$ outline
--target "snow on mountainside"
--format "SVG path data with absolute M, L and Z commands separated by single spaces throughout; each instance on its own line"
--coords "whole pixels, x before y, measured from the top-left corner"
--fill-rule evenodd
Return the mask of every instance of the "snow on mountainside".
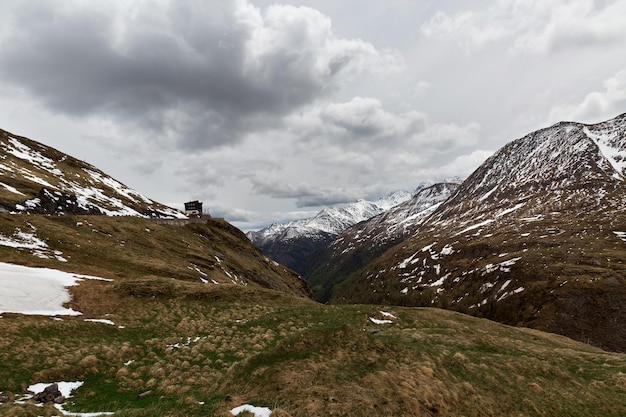
M 395 206 L 365 222 L 358 223 L 343 232 L 337 240 L 331 245 L 337 249 L 341 248 L 341 253 L 349 253 L 362 243 L 381 245 L 388 241 L 394 241 L 408 235 L 442 203 L 450 197 L 458 187 L 459 183 L 438 183 L 420 190 L 409 200 Z
M 340 207 L 331 207 L 323 209 L 314 217 L 281 224 L 273 224 L 259 231 L 248 232 L 247 237 L 269 257 L 299 273 L 304 275 L 312 254 L 328 245 L 334 238 L 347 228 L 357 223 L 368 219 L 386 210 L 411 198 L 411 193 L 404 191 L 396 191 L 383 198 L 373 202 L 362 200 Z
M 259 246 L 278 240 L 284 241 L 302 237 L 308 237 L 314 239 L 319 236 L 332 235 L 337 235 L 347 228 L 357 223 L 370 218 L 378 214 L 410 199 L 411 192 L 400 190 L 392 193 L 385 197 L 373 202 L 362 200 L 340 207 L 330 207 L 322 210 L 312 218 L 303 219 L 285 223 L 275 223 L 259 231 L 248 232 L 248 236 L 253 243 Z
M 534 132 L 503 147 L 478 168 L 463 184 L 420 225 L 411 237 L 390 249 L 359 271 L 351 271 L 348 279 L 333 289 L 334 301 L 390 303 L 406 305 L 436 305 L 494 319 L 511 324 L 524 324 L 535 328 L 556 332 L 606 348 L 626 351 L 626 328 L 616 333 L 612 324 L 626 322 L 626 311 L 619 307 L 626 303 L 626 247 L 622 238 L 626 222 L 626 114 L 612 120 L 593 125 L 565 122 Z
M 310 283 L 318 300 L 327 301 L 331 287 L 344 279 L 348 271 L 359 268 L 390 247 L 412 234 L 419 225 L 425 219 L 456 190 L 460 183 L 437 183 L 420 190 L 410 199 L 368 220 L 356 224 L 343 231 L 326 249 L 317 255 L 315 261 L 306 277 Z
M 0 130 L 0 210 L 17 213 L 64 214 L 101 214 L 117 216 L 164 217 L 175 218 L 185 218 L 184 213 L 151 200 L 110 177 L 91 165 L 37 142 Z

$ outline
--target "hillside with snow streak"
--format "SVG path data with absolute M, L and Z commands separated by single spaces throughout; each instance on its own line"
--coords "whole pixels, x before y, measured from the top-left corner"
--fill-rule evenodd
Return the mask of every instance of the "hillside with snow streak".
M 133 190 L 91 165 L 38 142 L 0 130 L 0 211 L 15 213 L 56 214 L 93 214 L 119 216 L 182 218 L 187 217 L 179 211 L 154 201 Z
M 608 349 L 626 351 L 626 330 L 614 326 L 626 321 L 626 249 L 623 238 L 626 221 L 625 159 L 626 155 L 626 114 L 606 122 L 593 125 L 565 122 L 534 132 L 503 147 L 475 171 L 446 202 L 440 205 L 417 229 L 411 237 L 392 248 L 334 288 L 333 300 L 337 302 L 367 302 L 440 306 L 516 325 L 520 324 L 569 336 Z

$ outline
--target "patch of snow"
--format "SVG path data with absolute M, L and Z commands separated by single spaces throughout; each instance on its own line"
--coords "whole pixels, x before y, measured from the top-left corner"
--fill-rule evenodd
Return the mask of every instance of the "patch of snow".
M 613 232 L 617 237 L 626 242 L 626 232 L 620 231 L 613 231 Z
M 454 253 L 454 250 L 452 246 L 448 244 L 446 244 L 442 249 L 440 253 L 440 255 L 445 256 L 452 255 L 450 254 Z
M 543 217 L 544 216 L 540 214 L 532 217 L 522 218 L 518 219 L 520 220 L 529 222 L 534 221 L 538 221 L 542 219 Z
M 15 194 L 24 195 L 24 194 L 20 192 L 20 191 L 13 187 L 8 185 L 1 182 L 0 181 L 0 186 L 2 186 L 9 191 L 15 193 Z
M 382 320 L 371 317 L 369 317 L 369 319 L 372 323 L 380 325 L 383 324 L 393 324 L 393 321 L 391 320 L 385 320 L 387 319 Z
M 397 317 L 392 314 L 388 312 L 386 312 L 381 310 L 380 313 L 385 317 L 387 317 L 393 319 L 397 319 Z
M 510 280 L 505 281 L 502 285 L 500 289 L 499 288 L 498 292 L 504 291 L 509 284 L 510 284 L 512 280 L 508 279 Z
M 266 407 L 257 407 L 249 404 L 245 404 L 238 407 L 232 409 L 230 412 L 233 416 L 237 416 L 241 413 L 246 411 L 252 413 L 256 417 L 268 417 L 272 414 L 272 410 Z
M 433 246 L 437 242 L 433 243 L 422 248 L 421 251 L 423 252 L 430 251 Z
M 436 281 L 430 284 L 429 285 L 429 286 L 434 287 L 443 285 L 444 282 L 449 278 L 450 274 L 447 274 L 445 275 Z
M 491 219 L 489 219 L 484 221 L 473 225 L 466 228 L 459 232 L 455 234 L 455 236 L 468 232 L 487 225 L 493 222 L 495 220 Z
M 55 407 L 64 415 L 74 417 L 97 417 L 114 415 L 114 412 L 91 412 L 87 413 L 77 412 L 71 412 L 64 410 L 61 404 L 55 404 Z M 71 392 L 81 387 L 84 383 L 83 381 L 67 382 L 62 381 L 56 383 L 62 395 L 66 398 L 71 398 Z M 38 394 L 46 389 L 49 386 L 54 383 L 38 383 L 28 387 L 28 391 Z
M 57 382 L 59 390 L 63 396 L 67 398 L 71 397 L 71 392 L 81 387 L 85 383 L 81 381 L 76 381 L 74 382 Z M 36 394 L 43 392 L 47 387 L 54 383 L 38 383 L 28 387 L 27 390 Z
M 498 218 L 505 215 L 515 211 L 522 207 L 526 204 L 526 202 L 522 202 L 520 203 L 519 203 L 513 207 L 508 209 L 506 209 L 496 214 L 495 217 Z
M 97 278 L 84 275 L 73 274 L 52 269 L 29 267 L 4 263 L 0 263 L 0 286 L 2 290 L 0 294 L 0 313 L 7 312 L 31 315 L 81 315 L 82 313 L 63 307 L 63 304 L 70 301 L 70 296 L 66 287 L 77 285 L 80 280 Z
M 483 201 L 488 198 L 491 194 L 495 192 L 498 187 L 499 184 L 498 184 L 495 186 L 490 190 L 478 199 L 480 200 L 478 201 Z
M 607 160 L 615 171 L 614 178 L 624 180 L 624 176 L 626 171 L 626 151 L 614 147 L 610 145 L 610 138 L 590 132 L 590 130 L 586 127 L 582 130 L 587 136 L 594 141 L 603 157 Z
M 398 263 L 398 268 L 403 269 L 407 267 L 409 263 L 413 261 L 413 259 L 417 256 L 419 252 L 417 252 L 412 255 L 404 260 L 399 264 Z
M 90 322 L 101 323 L 115 326 L 115 324 L 113 321 L 106 319 L 84 319 L 85 322 Z
M 5 246 L 16 248 L 33 249 L 47 249 L 48 245 L 42 240 L 38 238 L 33 234 L 23 232 L 19 229 L 14 232 L 13 237 L 7 237 L 0 235 L 0 245 Z

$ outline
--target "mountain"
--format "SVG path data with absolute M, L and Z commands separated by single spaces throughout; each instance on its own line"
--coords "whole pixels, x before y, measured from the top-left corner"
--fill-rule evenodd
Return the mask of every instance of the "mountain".
M 248 232 L 247 237 L 267 256 L 301 274 L 305 273 L 312 254 L 325 247 L 347 228 L 357 223 L 372 217 L 411 198 L 409 191 L 400 190 L 374 202 L 363 200 L 340 207 L 333 207 L 322 209 L 315 217 L 279 224 L 275 223 L 259 231 Z
M 35 141 L 15 135 L 0 129 L 0 210 L 16 213 L 57 214 L 103 214 L 117 216 L 129 216 L 179 218 L 187 218 L 179 211 L 156 202 L 129 188 L 91 165 Z
M 531 415 L 554 416 L 621 415 L 626 399 L 626 355 L 609 352 L 563 337 L 433 308 L 412 308 L 371 305 L 323 305 L 308 298 L 308 285 L 293 272 L 262 255 L 240 231 L 221 219 L 166 219 L 150 217 L 139 205 L 132 209 L 140 215 L 93 215 L 108 207 L 103 197 L 72 206 L 81 197 L 66 190 L 61 210 L 54 209 L 55 214 L 17 213 L 14 205 L 34 197 L 26 194 L 28 187 L 21 176 L 4 175 L 1 187 L 20 198 L 1 201 L 14 214 L 0 213 L 0 416 L 101 415 L 148 417 L 226 416 L 242 409 L 282 417 L 363 416 L 492 416 Z M 49 185 L 62 184 L 71 171 L 52 174 L 34 158 L 21 158 L 7 166 L 11 156 L 3 156 L 2 166 L 43 177 Z M 121 200 L 114 189 L 91 184 L 79 168 L 75 173 L 80 188 Z M 84 210 L 88 203 L 94 206 L 93 214 L 69 214 L 69 208 Z
M 418 190 L 412 198 L 389 209 L 369 219 L 358 223 L 346 229 L 334 240 L 322 250 L 316 253 L 306 277 L 311 285 L 317 300 L 327 302 L 332 286 L 344 280 L 350 272 L 358 269 L 374 259 L 384 251 L 412 234 L 419 224 L 456 190 L 460 183 L 438 183 Z
M 504 146 L 476 170 L 445 203 L 441 204 L 417 229 L 412 236 L 393 247 L 333 288 L 332 301 L 337 302 L 381 303 L 439 306 L 511 324 L 527 326 L 561 334 L 608 349 L 626 351 L 626 328 L 616 324 L 626 322 L 626 195 L 626 114 L 595 125 L 565 122 L 537 131 Z
M 310 294 L 308 286 L 298 275 L 264 256 L 250 242 L 242 232 L 225 221 L 212 219 L 190 220 L 181 212 L 154 201 L 127 187 L 95 167 L 40 143 L 0 130 L 0 239 L 0 259 L 5 262 L 28 266 L 52 268 L 74 273 L 94 275 L 114 280 L 119 283 L 131 280 L 141 287 L 182 285 L 181 282 L 203 284 L 205 289 L 217 285 L 264 288 L 308 298 Z

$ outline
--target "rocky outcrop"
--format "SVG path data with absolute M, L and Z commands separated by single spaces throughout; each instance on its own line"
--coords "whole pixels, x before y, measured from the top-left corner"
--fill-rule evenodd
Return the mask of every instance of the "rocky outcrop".
M 52 403 L 60 404 L 64 402 L 65 398 L 60 391 L 57 382 L 46 387 L 42 392 L 35 394 L 33 398 L 35 402 L 47 404 Z

